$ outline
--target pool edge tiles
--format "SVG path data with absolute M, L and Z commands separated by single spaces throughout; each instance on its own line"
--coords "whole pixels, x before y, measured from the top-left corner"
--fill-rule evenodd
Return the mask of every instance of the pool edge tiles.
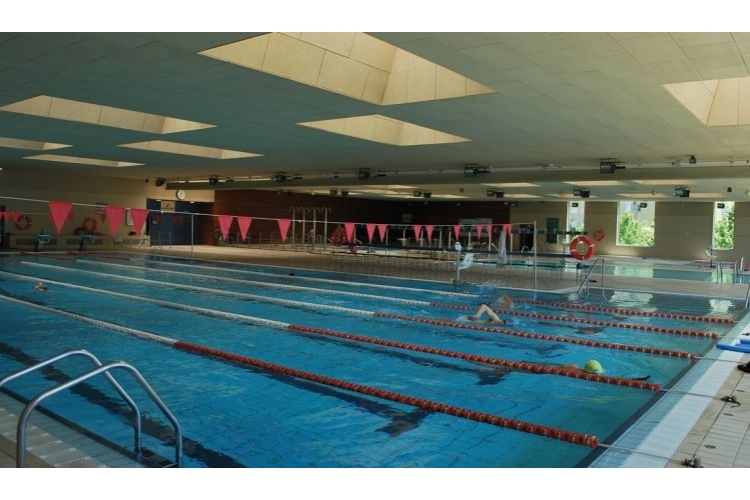
M 736 371 L 736 367 L 743 355 L 742 353 L 714 348 L 695 364 L 683 378 L 650 408 L 598 458 L 593 461 L 589 468 L 662 468 L 670 466 L 683 443 L 691 439 L 691 432 L 700 422 L 712 403 L 716 402 L 724 386 Z M 746 314 L 724 338 L 737 338 L 742 334 L 750 332 L 750 312 Z M 741 441 L 742 436 L 736 436 L 734 440 Z

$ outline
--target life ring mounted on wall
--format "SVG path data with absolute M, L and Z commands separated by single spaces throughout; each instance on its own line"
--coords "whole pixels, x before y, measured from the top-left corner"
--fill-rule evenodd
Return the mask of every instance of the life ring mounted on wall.
M 593 234 L 593 237 L 594 241 L 599 242 L 604 240 L 606 236 L 605 232 L 603 230 L 599 229 L 600 230 L 596 230 Z
M 572 257 L 580 261 L 587 260 L 593 256 L 595 249 L 595 243 L 591 239 L 586 236 L 578 236 L 572 240 L 570 244 L 570 252 Z M 580 243 L 587 245 L 586 253 L 582 255 L 578 250 L 578 247 Z
M 83 221 L 82 228 L 86 231 L 92 233 L 96 230 L 97 226 L 97 222 L 95 221 L 97 220 L 92 217 L 86 217 Z
M 330 239 L 331 243 L 335 246 L 340 246 L 347 242 L 348 240 L 345 233 L 344 229 L 341 227 L 336 227 L 332 233 Z
M 26 214 L 22 214 L 18 216 L 14 222 L 15 227 L 20 231 L 27 231 L 31 226 L 32 220 L 30 216 Z

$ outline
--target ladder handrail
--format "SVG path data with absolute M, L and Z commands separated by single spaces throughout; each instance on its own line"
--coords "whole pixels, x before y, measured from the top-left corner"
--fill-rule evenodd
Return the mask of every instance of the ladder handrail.
M 6 383 L 52 364 L 60 360 L 73 356 L 82 356 L 90 360 L 94 365 L 99 367 L 103 365 L 98 358 L 88 351 L 83 349 L 72 350 L 61 353 L 24 369 L 9 375 L 0 380 L 0 389 Z M 135 414 L 134 425 L 134 449 L 136 453 L 140 453 L 142 446 L 142 420 L 140 410 L 135 402 L 120 385 L 109 373 L 105 373 L 105 377 L 131 408 Z
M 95 376 L 101 374 L 105 377 L 135 413 L 135 452 L 140 455 L 142 451 L 142 431 L 141 412 L 135 402 L 109 372 L 115 368 L 122 368 L 128 371 L 136 380 L 173 425 L 176 433 L 176 452 L 175 460 L 177 467 L 182 467 L 182 431 L 178 421 L 157 394 L 139 372 L 132 366 L 122 361 L 111 362 L 106 365 L 102 364 L 94 355 L 85 350 L 73 350 L 59 354 L 25 369 L 18 371 L 0 379 L 0 388 L 8 382 L 65 358 L 75 355 L 80 355 L 87 358 L 95 364 L 96 368 L 45 391 L 39 394 L 26 405 L 19 418 L 17 429 L 17 467 L 24 467 L 25 457 L 26 424 L 29 416 L 35 407 L 44 399 Z
M 604 287 L 604 259 L 596 258 L 592 264 L 588 271 L 582 279 L 582 281 L 578 288 L 576 293 L 580 296 L 581 290 L 585 284 L 586 286 L 586 292 L 588 293 L 589 286 L 588 285 L 590 276 L 596 266 L 597 263 L 601 262 L 601 287 L 603 293 Z M 581 265 L 583 265 L 583 261 L 581 261 Z

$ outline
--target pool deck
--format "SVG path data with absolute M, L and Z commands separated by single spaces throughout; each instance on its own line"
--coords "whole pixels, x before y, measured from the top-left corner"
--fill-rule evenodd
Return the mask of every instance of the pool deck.
M 698 362 L 689 375 L 672 388 L 619 439 L 595 460 L 589 467 L 607 468 L 750 468 L 750 376 L 737 369 L 737 365 L 750 361 L 750 354 L 714 349 Z M 140 249 L 136 253 L 147 252 L 160 255 L 171 255 L 201 259 L 235 261 L 303 269 L 331 270 L 331 255 L 317 253 L 210 246 L 176 247 Z M 748 285 L 741 285 L 681 280 L 606 276 L 606 288 L 611 289 L 691 295 L 721 298 L 744 302 L 748 292 Z M 549 276 L 534 280 L 537 290 L 570 292 L 577 290 L 577 283 Z M 530 289 L 529 273 L 520 272 L 517 276 L 505 275 L 502 284 L 510 289 Z M 16 467 L 15 448 L 4 443 L 0 433 L 0 468 Z M 750 333 L 750 319 L 746 315 L 732 330 L 724 341 Z M 27 465 L 34 467 L 70 467 L 33 458 Z

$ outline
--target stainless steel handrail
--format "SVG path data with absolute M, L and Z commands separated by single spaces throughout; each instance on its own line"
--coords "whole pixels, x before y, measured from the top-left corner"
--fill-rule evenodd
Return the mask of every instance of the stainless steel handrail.
M 26 440 L 26 426 L 29 415 L 38 404 L 46 398 L 100 374 L 106 378 L 134 411 L 135 415 L 135 450 L 139 455 L 142 451 L 142 424 L 141 413 L 136 404 L 109 372 L 115 368 L 123 368 L 130 372 L 136 380 L 173 425 L 176 433 L 175 454 L 175 462 L 178 468 L 182 466 L 182 431 L 178 421 L 156 393 L 138 371 L 130 365 L 122 361 L 113 362 L 103 365 L 97 358 L 87 351 L 83 350 L 75 350 L 65 352 L 22 370 L 7 376 L 0 380 L 0 387 L 10 381 L 67 357 L 75 355 L 81 355 L 91 360 L 98 367 L 94 369 L 68 381 L 45 391 L 39 394 L 27 404 L 19 417 L 17 429 L 17 467 L 22 468 L 25 464 Z
M 589 278 L 598 263 L 601 263 L 601 278 L 600 282 L 601 284 L 602 294 L 604 294 L 604 259 L 596 258 L 589 269 L 583 277 L 578 289 L 576 293 L 580 296 L 584 296 L 588 295 L 589 291 Z M 581 295 L 581 291 L 585 284 L 586 286 L 586 290 L 585 295 Z M 583 261 L 581 261 L 581 265 L 583 265 Z

